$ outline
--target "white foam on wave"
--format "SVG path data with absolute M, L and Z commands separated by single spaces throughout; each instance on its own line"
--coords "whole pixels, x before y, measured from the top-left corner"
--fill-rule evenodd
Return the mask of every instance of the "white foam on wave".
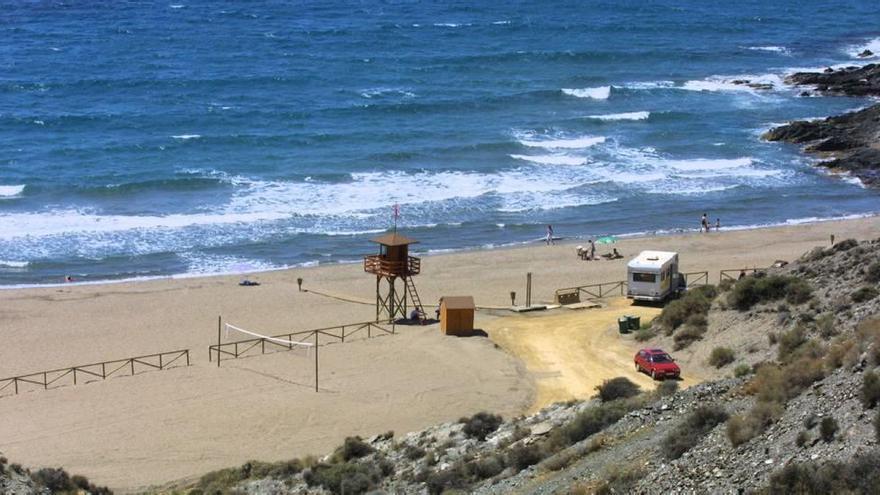
M 500 21 L 493 21 L 492 24 L 495 25 L 506 25 L 511 24 L 511 21 L 507 20 L 504 20 Z
M 600 86 L 602 87 L 583 88 L 579 89 L 565 88 L 561 89 L 561 93 L 571 96 L 582 98 L 598 99 L 602 100 L 610 98 L 611 86 Z
M 472 24 L 468 23 L 455 23 L 447 22 L 445 23 L 434 23 L 433 26 L 436 27 L 442 27 L 455 28 L 465 26 L 469 26 Z
M 673 81 L 665 80 L 655 81 L 633 82 L 627 83 L 622 86 L 627 89 L 640 90 L 645 90 L 658 89 L 671 88 L 675 86 L 675 84 Z
M 0 260 L 0 267 L 14 268 L 18 269 L 25 268 L 31 264 L 27 261 L 20 261 L 4 260 Z
M 399 95 L 408 98 L 412 98 L 416 96 L 416 94 L 405 89 L 384 87 L 379 87 L 375 88 L 370 88 L 362 90 L 358 93 L 364 98 L 370 99 L 392 95 Z
M 288 265 L 279 265 L 263 260 L 252 259 L 229 255 L 221 255 L 192 252 L 186 252 L 178 255 L 188 264 L 186 273 L 173 276 L 172 278 L 183 278 L 213 274 L 235 275 L 271 271 L 285 269 Z
M 174 139 L 183 140 L 200 139 L 202 136 L 198 134 L 182 134 L 180 135 L 174 135 L 170 136 Z
M 0 199 L 5 198 L 12 198 L 18 196 L 24 192 L 26 185 L 0 185 Z
M 769 46 L 748 46 L 744 49 L 755 51 L 759 51 L 777 53 L 785 55 L 790 55 L 791 53 L 789 49 L 785 47 L 781 46 Z
M 863 60 L 868 60 L 880 57 L 880 38 L 874 38 L 862 44 L 852 45 L 845 49 L 846 53 L 851 57 Z M 873 56 L 865 57 L 858 56 L 866 50 L 873 52 Z
M 687 81 L 677 88 L 691 91 L 714 92 L 736 92 L 749 93 L 757 95 L 768 93 L 768 89 L 760 89 L 749 86 L 751 84 L 770 85 L 773 90 L 778 89 L 784 86 L 784 82 L 781 76 L 777 74 L 771 74 L 751 75 L 747 74 L 745 75 L 723 76 L 713 76 L 700 80 L 695 80 Z M 748 81 L 748 83 L 737 83 L 733 81 Z
M 565 155 L 539 155 L 535 156 L 511 154 L 510 157 L 515 159 L 522 160 L 545 165 L 559 165 L 574 166 L 586 164 L 588 160 L 584 157 Z
M 676 160 L 666 160 L 663 162 L 665 166 L 673 168 L 677 170 L 694 171 L 721 170 L 748 167 L 752 165 L 752 159 L 748 157 L 731 159 L 702 159 Z
M 639 111 L 635 112 L 630 112 L 600 115 L 591 115 L 586 118 L 606 121 L 612 121 L 629 120 L 633 121 L 646 120 L 650 117 L 650 112 L 646 111 Z
M 591 147 L 606 142 L 605 136 L 582 136 L 570 138 L 536 138 L 532 135 L 527 134 L 519 137 L 518 142 L 523 145 L 529 147 L 536 147 L 548 149 L 582 149 Z

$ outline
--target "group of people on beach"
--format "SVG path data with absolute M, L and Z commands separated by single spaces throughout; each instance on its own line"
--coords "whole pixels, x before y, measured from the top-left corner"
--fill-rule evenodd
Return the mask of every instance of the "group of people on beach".
M 701 218 L 701 223 L 700 232 L 704 232 L 706 233 L 710 232 L 711 227 L 711 223 L 708 214 L 704 212 Z M 720 218 L 716 218 L 714 227 L 717 232 L 721 229 Z

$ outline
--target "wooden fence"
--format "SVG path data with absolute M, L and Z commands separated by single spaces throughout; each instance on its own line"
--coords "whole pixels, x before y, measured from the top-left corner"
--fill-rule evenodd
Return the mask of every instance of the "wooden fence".
M 48 390 L 50 385 L 68 383 L 76 385 L 81 381 L 80 377 L 87 379 L 106 379 L 115 375 L 134 376 L 137 371 L 160 370 L 181 366 L 180 360 L 185 358 L 186 366 L 190 366 L 190 357 L 188 349 L 184 349 L 123 359 L 44 371 L 7 378 L 0 379 L 0 396 L 7 395 L 18 394 L 22 387 L 32 388 L 39 387 Z M 178 366 L 171 366 L 176 362 Z
M 681 274 L 685 277 L 686 287 L 691 287 L 699 285 L 707 285 L 709 280 L 709 271 L 698 271 L 696 272 L 687 272 Z
M 216 354 L 218 367 L 222 356 L 228 356 L 233 359 L 258 353 L 254 350 L 259 348 L 259 354 L 264 354 L 268 351 L 273 352 L 293 349 L 296 341 L 316 345 L 324 345 L 328 343 L 338 342 L 343 343 L 355 336 L 364 336 L 368 339 L 376 335 L 395 334 L 395 323 L 391 320 L 386 321 L 376 322 L 370 321 L 296 332 L 271 336 L 267 338 L 260 337 L 241 340 L 233 342 L 213 344 L 209 346 L 209 361 L 213 361 Z M 289 341 L 289 343 L 281 343 L 269 339 L 277 339 Z M 390 329 L 385 327 L 390 324 Z M 323 336 L 324 343 L 321 342 Z
M 725 280 L 731 280 L 735 281 L 739 279 L 742 274 L 750 275 L 767 272 L 767 268 L 758 268 L 754 267 L 752 268 L 746 268 L 728 269 L 720 270 L 719 275 L 719 284 Z
M 627 285 L 626 281 L 617 281 L 613 282 L 607 282 L 560 289 L 556 290 L 555 295 L 556 301 L 561 304 L 565 304 L 569 300 L 575 302 L 580 301 L 580 297 L 582 293 L 591 298 L 602 298 L 611 295 L 625 295 L 625 291 Z

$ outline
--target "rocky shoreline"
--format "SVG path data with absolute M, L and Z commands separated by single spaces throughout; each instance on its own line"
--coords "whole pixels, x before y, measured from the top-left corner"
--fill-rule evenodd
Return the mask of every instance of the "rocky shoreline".
M 849 174 L 858 178 L 867 187 L 880 188 L 880 103 L 864 109 L 815 121 L 796 121 L 770 130 L 761 137 L 769 141 L 781 141 L 804 145 L 805 151 L 826 159 L 818 164 L 834 172 Z M 813 86 L 813 91 L 823 94 L 863 97 L 870 96 L 880 96 L 880 64 L 871 64 L 861 67 L 849 67 L 838 70 L 829 68 L 820 73 L 804 72 L 795 73 L 786 78 L 787 83 L 799 86 Z M 808 90 L 801 94 L 809 97 L 813 93 Z

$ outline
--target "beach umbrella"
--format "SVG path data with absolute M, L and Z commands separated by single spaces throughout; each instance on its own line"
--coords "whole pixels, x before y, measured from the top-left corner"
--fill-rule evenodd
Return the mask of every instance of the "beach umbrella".
M 611 244 L 616 242 L 617 241 L 616 237 L 612 236 L 604 236 L 597 239 L 596 243 L 601 244 Z

